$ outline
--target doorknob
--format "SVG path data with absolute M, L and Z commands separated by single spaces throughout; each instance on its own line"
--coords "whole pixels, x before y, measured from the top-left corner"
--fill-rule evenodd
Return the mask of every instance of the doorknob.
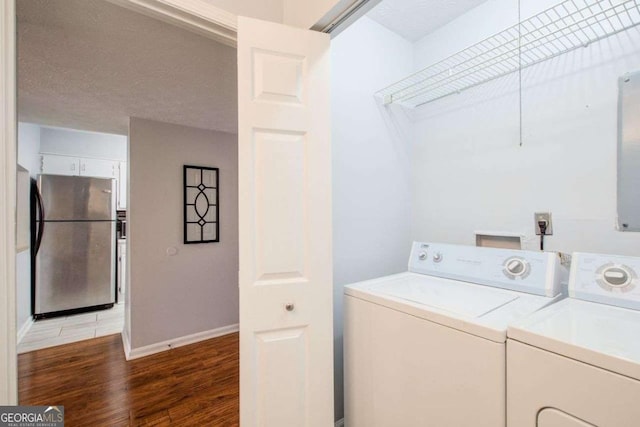
M 285 309 L 288 311 L 293 311 L 294 309 L 295 308 L 293 303 L 288 303 L 285 305 Z

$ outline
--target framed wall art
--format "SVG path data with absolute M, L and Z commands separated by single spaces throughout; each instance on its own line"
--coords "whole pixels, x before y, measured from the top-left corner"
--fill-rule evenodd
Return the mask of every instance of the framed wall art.
M 218 168 L 188 165 L 184 165 L 184 244 L 219 242 L 219 172 Z

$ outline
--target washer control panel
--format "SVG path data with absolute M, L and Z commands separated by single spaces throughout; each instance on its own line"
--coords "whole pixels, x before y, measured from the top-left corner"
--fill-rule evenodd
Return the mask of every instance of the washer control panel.
M 640 280 L 638 276 L 640 272 L 640 258 L 599 254 L 575 253 L 572 258 L 572 265 L 569 286 L 569 293 L 571 297 L 618 306 L 640 310 Z
M 409 263 L 409 271 L 429 275 L 447 278 L 513 290 L 552 297 L 562 293 L 568 277 L 568 270 L 561 266 L 558 254 L 550 252 L 537 252 L 434 243 L 414 242 Z
M 528 276 L 531 270 L 530 265 L 526 259 L 518 256 L 510 257 L 511 258 L 506 259 L 503 265 L 503 271 L 506 277 L 514 280 L 519 277 L 524 278 Z

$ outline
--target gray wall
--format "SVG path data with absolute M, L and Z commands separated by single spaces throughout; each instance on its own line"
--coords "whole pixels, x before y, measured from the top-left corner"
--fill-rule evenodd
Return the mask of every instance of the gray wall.
M 412 67 L 412 45 L 406 41 L 368 18 L 363 17 L 332 40 L 332 134 L 333 180 L 334 327 L 335 405 L 336 420 L 343 417 L 342 328 L 343 285 L 353 282 L 399 272 L 406 269 L 410 245 L 410 195 L 409 174 L 410 158 L 408 150 L 407 117 L 399 110 L 382 108 L 373 96 L 374 92 L 409 73 Z
M 16 256 L 16 269 L 17 327 L 18 331 L 30 320 L 31 312 L 31 271 L 30 250 L 19 252 Z M 40 141 L 40 134 L 41 130 L 39 126 L 34 124 L 20 122 L 18 126 L 18 164 L 28 170 L 31 176 L 35 177 L 39 173 L 40 163 L 39 159 Z
M 238 323 L 238 181 L 237 135 L 199 129 L 140 119 L 131 118 L 129 141 L 129 226 L 128 237 L 129 295 L 125 328 L 129 334 L 132 349 Z M 220 168 L 220 243 L 183 245 L 183 168 L 185 164 L 216 167 Z M 175 247 L 177 254 L 170 256 L 166 251 Z

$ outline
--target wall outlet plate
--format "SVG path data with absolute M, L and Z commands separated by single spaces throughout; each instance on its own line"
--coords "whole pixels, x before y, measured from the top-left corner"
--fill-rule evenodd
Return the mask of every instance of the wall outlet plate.
M 552 217 L 550 212 L 536 212 L 534 215 L 534 227 L 536 235 L 542 235 L 539 225 L 539 221 L 547 221 L 547 227 L 544 235 L 553 235 Z

